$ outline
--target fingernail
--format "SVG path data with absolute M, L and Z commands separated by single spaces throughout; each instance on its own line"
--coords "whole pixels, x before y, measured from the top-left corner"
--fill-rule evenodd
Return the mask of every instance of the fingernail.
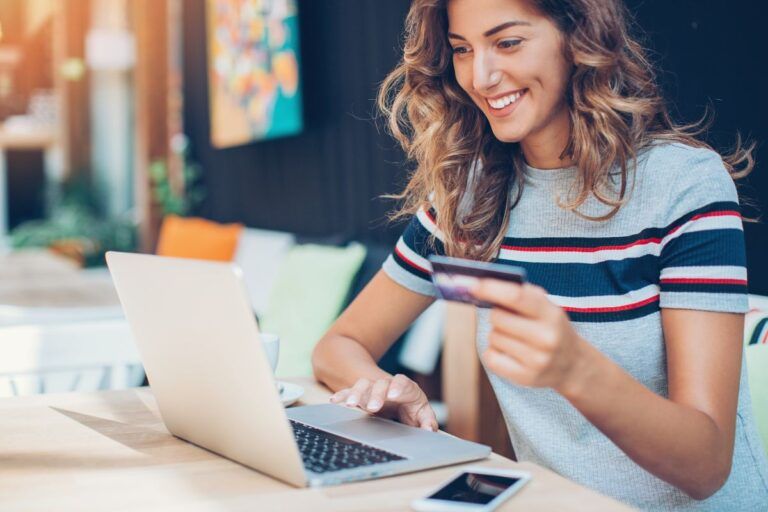
M 346 401 L 346 405 L 350 406 L 354 406 L 356 404 L 356 400 L 355 397 L 349 397 Z
M 378 409 L 381 405 L 381 403 L 379 401 L 375 400 L 369 402 L 367 408 L 370 410 L 374 410 Z
M 398 397 L 400 393 L 401 392 L 397 389 L 390 389 L 388 392 L 387 396 L 389 399 L 393 399 Z

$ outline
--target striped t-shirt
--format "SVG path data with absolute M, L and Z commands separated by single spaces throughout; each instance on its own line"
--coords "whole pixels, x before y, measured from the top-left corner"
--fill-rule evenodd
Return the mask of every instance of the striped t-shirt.
M 658 144 L 640 154 L 635 175 L 630 180 L 630 199 L 609 221 L 590 221 L 557 206 L 558 195 L 565 201 L 579 189 L 577 168 L 544 170 L 527 167 L 523 197 L 511 212 L 510 223 L 496 262 L 525 267 L 530 281 L 546 289 L 551 301 L 565 309 L 579 334 L 655 393 L 668 397 L 665 349 L 660 313 L 661 307 L 742 313 L 747 311 L 747 280 L 743 230 L 735 186 L 716 152 L 676 144 Z M 717 493 L 705 501 L 697 501 L 638 466 L 554 390 L 516 386 L 490 372 L 489 377 L 499 401 L 517 457 L 541 464 L 579 483 L 640 508 L 650 510 L 768 510 L 768 465 L 754 424 L 745 368 L 742 364 L 733 465 L 729 479 Z M 428 254 L 444 252 L 434 210 L 421 210 L 413 218 L 384 265 L 385 272 L 400 285 L 421 294 L 434 295 Z M 477 346 L 480 353 L 487 347 L 489 309 L 478 309 Z M 593 217 L 607 213 L 610 208 L 591 196 L 578 210 Z

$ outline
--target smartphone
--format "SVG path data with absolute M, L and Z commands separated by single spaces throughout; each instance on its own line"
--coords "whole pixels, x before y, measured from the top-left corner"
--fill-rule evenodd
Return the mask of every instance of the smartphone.
M 531 478 L 529 473 L 516 470 L 499 469 L 480 467 L 468 467 L 452 479 L 436 489 L 425 498 L 411 502 L 412 510 L 429 512 L 436 511 L 489 512 L 494 510 L 502 503 L 522 488 Z
M 436 288 L 438 297 L 445 300 L 456 301 L 475 305 L 479 307 L 491 307 L 494 305 L 475 299 L 469 291 L 481 278 L 491 278 L 521 284 L 526 281 L 526 270 L 520 267 L 509 265 L 483 262 L 444 256 L 430 255 L 428 259 L 433 267 L 432 280 Z

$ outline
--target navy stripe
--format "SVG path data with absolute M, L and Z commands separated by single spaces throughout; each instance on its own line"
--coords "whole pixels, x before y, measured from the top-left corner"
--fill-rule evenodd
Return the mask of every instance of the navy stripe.
M 395 251 L 392 255 L 396 263 L 402 268 L 406 271 L 413 275 L 426 281 L 431 282 L 431 275 L 427 272 L 425 272 L 411 265 L 406 261 Z
M 426 258 L 430 254 L 444 254 L 445 252 L 443 243 L 432 235 L 429 230 L 423 226 L 420 220 L 415 215 L 402 235 L 402 237 L 407 246 L 416 253 Z
M 746 294 L 748 289 L 747 285 L 729 284 L 716 284 L 676 283 L 661 283 L 660 287 L 661 293 L 668 292 L 686 292 L 701 293 L 724 294 Z
M 572 322 L 592 323 L 600 323 L 624 321 L 631 320 L 647 316 L 660 311 L 658 300 L 634 309 L 615 312 L 588 313 L 580 312 L 566 312 Z
M 554 237 L 526 238 L 504 237 L 503 245 L 510 246 L 535 248 L 544 247 L 551 247 L 566 248 L 570 247 L 585 248 L 592 248 L 606 246 L 627 245 L 642 240 L 650 238 L 657 238 L 661 239 L 668 231 L 664 228 L 647 228 L 639 233 L 627 236 L 598 238 L 584 237 Z
M 739 266 L 746 267 L 744 236 L 743 231 L 736 229 L 714 229 L 716 230 L 696 231 L 682 234 L 665 245 L 661 253 L 660 264 L 661 268 L 684 266 Z
M 505 245 L 536 248 L 541 247 L 556 247 L 565 248 L 569 247 L 588 248 L 607 246 L 625 245 L 651 238 L 663 238 L 672 230 L 684 224 L 697 215 L 728 210 L 741 211 L 737 202 L 715 202 L 687 213 L 667 226 L 661 227 L 648 228 L 632 235 L 613 237 L 555 237 L 525 238 L 505 237 L 503 243 Z
M 519 266 L 526 269 L 529 281 L 544 288 L 552 295 L 575 297 L 610 295 L 622 295 L 659 282 L 658 258 L 652 254 L 639 257 L 595 263 L 534 263 L 498 258 L 497 263 Z

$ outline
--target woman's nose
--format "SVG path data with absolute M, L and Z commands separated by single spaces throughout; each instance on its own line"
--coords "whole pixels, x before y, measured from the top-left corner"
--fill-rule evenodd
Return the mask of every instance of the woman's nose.
M 495 64 L 493 59 L 478 54 L 473 66 L 473 86 L 476 91 L 483 93 L 493 90 L 501 81 L 502 73 Z

